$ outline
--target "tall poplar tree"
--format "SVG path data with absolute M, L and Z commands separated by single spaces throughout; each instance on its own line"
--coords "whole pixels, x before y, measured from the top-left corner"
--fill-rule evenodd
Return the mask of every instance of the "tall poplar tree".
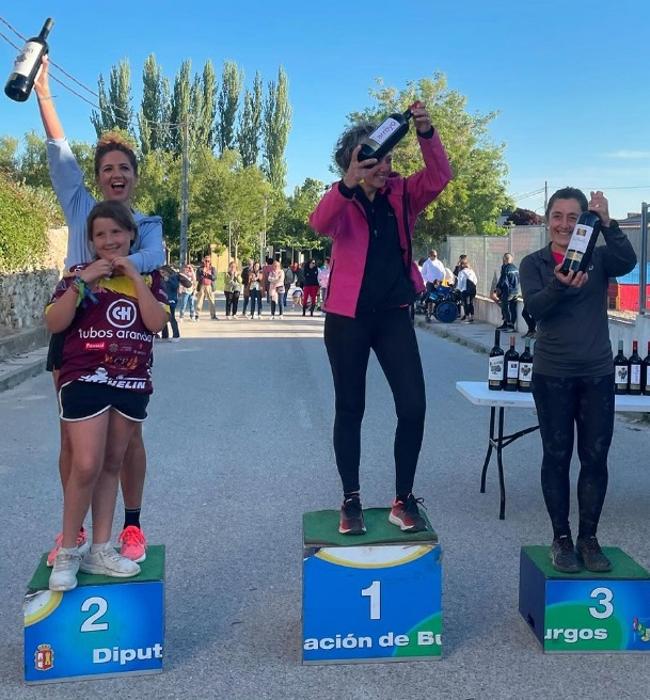
M 280 191 L 284 188 L 286 179 L 286 167 L 285 154 L 291 123 L 291 108 L 288 97 L 288 80 L 284 69 L 280 65 L 277 82 L 269 81 L 264 113 L 264 169 L 270 183 L 275 189 Z
M 262 124 L 263 106 L 263 88 L 261 75 L 256 72 L 252 91 L 245 91 L 243 112 L 240 117 L 239 128 L 237 134 L 237 143 L 244 167 L 252 166 L 257 164 L 260 148 L 260 140 Z
M 188 119 L 192 100 L 191 75 L 191 60 L 188 59 L 183 62 L 180 69 L 175 78 L 173 91 L 170 106 L 170 120 L 171 124 L 169 134 L 169 148 L 175 155 L 180 155 L 182 151 L 182 128 L 181 124 Z
M 231 61 L 226 61 L 223 67 L 221 87 L 219 93 L 217 105 L 218 111 L 218 128 L 217 132 L 219 148 L 221 152 L 235 147 L 235 127 L 242 83 L 242 77 L 237 64 Z
M 163 76 L 161 68 L 157 62 L 154 54 L 150 54 L 145 61 L 142 78 L 143 82 L 143 93 L 141 107 L 138 118 L 141 147 L 143 154 L 164 149 L 168 143 L 169 135 L 168 131 L 170 90 L 168 80 Z
M 120 129 L 126 132 L 133 133 L 132 125 L 133 111 L 131 104 L 131 74 L 128 60 L 124 59 L 111 68 L 108 91 L 101 73 L 98 82 L 99 106 L 99 112 L 93 111 L 91 121 L 99 138 L 104 131 L 116 129 Z

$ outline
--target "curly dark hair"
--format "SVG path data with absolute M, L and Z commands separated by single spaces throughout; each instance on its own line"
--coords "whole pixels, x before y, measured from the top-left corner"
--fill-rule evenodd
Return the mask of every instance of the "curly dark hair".
M 580 205 L 581 211 L 586 212 L 588 208 L 588 201 L 586 196 L 580 189 L 569 187 L 565 187 L 553 193 L 548 202 L 545 214 L 547 219 L 556 200 L 561 199 L 576 199 Z
M 366 142 L 367 137 L 376 129 L 376 125 L 370 122 L 362 122 L 347 129 L 338 139 L 334 156 L 337 165 L 343 174 L 348 170 L 351 160 L 353 150 L 359 145 Z

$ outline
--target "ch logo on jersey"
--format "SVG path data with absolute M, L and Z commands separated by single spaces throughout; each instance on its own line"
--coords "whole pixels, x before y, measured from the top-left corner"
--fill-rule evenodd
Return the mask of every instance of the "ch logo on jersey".
M 106 314 L 108 322 L 113 326 L 117 328 L 128 328 L 135 322 L 137 315 L 137 310 L 134 303 L 125 299 L 121 299 L 113 302 L 109 307 Z

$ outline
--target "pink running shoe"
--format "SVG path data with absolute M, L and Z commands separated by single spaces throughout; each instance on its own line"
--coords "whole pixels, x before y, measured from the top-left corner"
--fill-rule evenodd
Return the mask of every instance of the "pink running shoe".
M 135 562 L 140 563 L 146 559 L 146 539 L 141 529 L 135 525 L 130 525 L 123 530 L 118 539 L 122 544 L 120 552 L 121 555 Z
M 55 539 L 55 546 L 48 554 L 46 564 L 48 567 L 52 567 L 62 545 L 62 541 L 63 537 L 62 533 L 58 533 Z M 90 544 L 87 539 L 87 533 L 83 527 L 79 532 L 76 542 L 76 544 L 82 557 L 88 551 Z

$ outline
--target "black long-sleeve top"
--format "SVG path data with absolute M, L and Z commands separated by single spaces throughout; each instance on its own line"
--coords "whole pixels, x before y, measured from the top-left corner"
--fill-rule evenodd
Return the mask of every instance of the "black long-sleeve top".
M 614 372 L 607 314 L 607 291 L 609 278 L 628 274 L 636 264 L 636 255 L 631 244 L 616 222 L 612 220 L 608 228 L 601 228 L 606 244 L 595 247 L 589 268 L 587 284 L 578 289 L 563 285 L 554 275 L 555 262 L 550 245 L 523 258 L 519 269 L 524 301 L 528 311 L 538 322 L 536 343 L 534 349 L 534 372 L 551 376 L 604 376 Z

